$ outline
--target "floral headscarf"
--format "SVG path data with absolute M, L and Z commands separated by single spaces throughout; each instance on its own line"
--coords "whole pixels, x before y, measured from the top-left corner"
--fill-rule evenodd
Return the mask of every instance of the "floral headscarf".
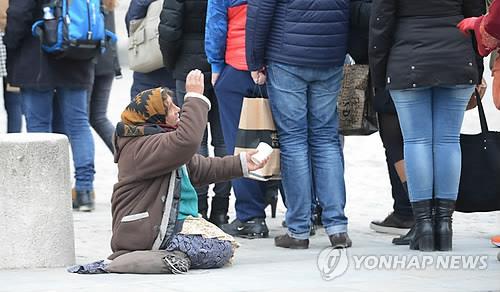
M 165 108 L 164 101 L 168 95 L 169 90 L 162 88 L 156 88 L 143 91 L 136 96 L 130 104 L 126 107 L 121 116 L 121 122 L 118 123 L 116 127 L 115 135 L 119 137 L 135 137 L 151 135 L 170 131 L 173 130 L 164 124 L 168 109 Z

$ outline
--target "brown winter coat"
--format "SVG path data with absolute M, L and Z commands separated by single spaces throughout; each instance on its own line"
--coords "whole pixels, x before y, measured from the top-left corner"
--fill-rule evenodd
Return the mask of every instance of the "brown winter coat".
M 175 131 L 147 136 L 137 137 L 117 137 L 115 159 L 118 164 L 118 181 L 115 185 L 111 201 L 112 205 L 112 227 L 113 235 L 111 241 L 111 248 L 114 253 L 108 258 L 112 259 L 124 253 L 137 250 L 152 250 L 155 242 L 160 241 L 165 242 L 165 238 L 172 235 L 178 211 L 179 189 L 179 181 L 177 177 L 172 199 L 169 190 L 170 180 L 172 173 L 177 174 L 177 169 L 186 164 L 191 182 L 195 187 L 215 182 L 229 180 L 243 175 L 241 163 L 239 156 L 227 156 L 223 158 L 206 158 L 196 153 L 200 145 L 207 120 L 208 104 L 201 99 L 187 95 L 186 101 L 183 106 L 180 123 Z M 164 211 L 169 220 L 163 220 L 163 224 L 168 223 L 167 235 L 159 232 Z

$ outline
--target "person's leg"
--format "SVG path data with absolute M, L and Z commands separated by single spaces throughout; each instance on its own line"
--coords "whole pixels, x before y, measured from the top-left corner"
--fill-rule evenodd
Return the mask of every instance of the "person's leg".
M 458 193 L 460 180 L 461 162 L 460 133 L 466 106 L 474 89 L 474 86 L 451 86 L 449 87 L 436 87 L 433 91 L 433 127 L 434 181 L 435 207 L 436 208 L 435 221 L 436 249 L 443 251 L 447 251 L 452 249 L 452 220 L 451 218 L 455 208 L 455 203 Z
M 50 133 L 52 130 L 52 119 L 53 109 L 52 104 L 54 96 L 54 90 L 52 89 L 40 90 L 32 88 L 22 88 L 21 93 L 23 97 L 24 111 L 26 122 L 27 132 L 41 132 Z
M 423 251 L 430 251 L 434 249 L 434 227 L 432 221 L 433 191 L 434 176 L 433 165 L 433 123 L 432 100 L 432 88 L 423 88 L 422 89 L 392 90 L 390 92 L 396 107 L 404 140 L 404 154 L 406 166 L 409 195 L 416 222 L 415 229 L 415 235 L 410 242 L 410 249 L 419 249 Z
M 390 113 L 378 113 L 379 129 L 379 133 L 385 150 L 386 160 L 392 191 L 392 196 L 394 201 L 393 206 L 393 212 L 381 221 L 372 221 L 370 226 L 374 231 L 402 235 L 406 234 L 410 228 L 414 225 L 412 210 L 408 195 L 406 188 L 406 172 L 404 167 L 403 148 L 403 140 L 398 118 L 396 114 Z
M 307 105 L 308 105 L 308 140 L 313 178 L 314 191 L 322 208 L 322 222 L 328 236 L 347 232 L 347 219 L 344 213 L 344 209 L 346 200 L 346 194 L 344 178 L 344 165 L 340 140 L 338 130 L 339 123 L 337 109 L 337 98 L 340 88 L 343 75 L 343 67 L 337 67 L 319 70 L 315 70 L 315 80 L 309 84 L 309 89 Z M 350 246 L 350 243 L 346 243 L 345 247 Z
M 228 155 L 234 152 L 243 99 L 247 95 L 252 94 L 255 85 L 248 71 L 243 71 L 235 69 L 227 65 L 219 77 L 215 87 L 218 102 L 221 126 Z M 236 198 L 236 214 L 238 221 L 243 222 L 251 221 L 261 225 L 261 220 L 252 220 L 256 218 L 265 218 L 265 204 L 264 199 L 265 183 L 245 178 L 232 180 L 232 184 Z M 267 227 L 262 229 L 267 230 Z
M 467 103 L 475 87 L 467 86 L 443 87 L 436 87 L 433 91 L 433 128 L 434 178 L 434 188 L 435 198 L 439 199 L 456 200 L 459 186 L 461 165 L 460 132 Z
M 308 157 L 309 153 L 308 144 L 308 101 L 307 97 L 308 83 L 304 78 L 306 71 L 300 72 L 300 68 L 279 63 L 270 63 L 267 68 L 268 77 L 267 82 L 270 103 L 280 142 L 282 182 L 286 195 L 287 205 L 286 220 L 288 231 L 288 236 L 294 239 L 303 240 L 309 239 L 312 197 L 311 190 L 312 186 L 311 177 L 311 171 Z M 276 246 L 289 247 L 286 241 L 281 244 L 281 237 L 276 237 L 275 242 Z
M 217 98 L 212 87 L 210 87 L 204 91 L 206 91 L 206 95 L 212 103 L 212 107 L 208 115 L 210 127 L 211 139 L 211 144 L 214 148 L 214 153 L 216 157 L 223 157 L 227 155 L 227 152 L 221 127 Z M 231 187 L 231 181 L 216 183 L 213 189 L 215 194 L 211 201 L 210 221 L 219 226 L 228 222 L 228 217 L 227 217 Z
M 22 95 L 18 92 L 11 92 L 4 90 L 4 103 L 5 109 L 7 113 L 7 133 L 17 133 L 21 132 L 22 122 L 22 114 L 23 116 L 22 107 Z
M 91 211 L 94 207 L 93 197 L 94 165 L 94 143 L 88 120 L 88 112 L 87 91 L 83 89 L 57 88 L 58 101 L 61 111 L 71 146 L 75 168 L 75 189 L 80 202 L 79 207 L 81 211 Z
M 90 97 L 90 109 L 89 118 L 91 126 L 97 133 L 112 153 L 114 152 L 112 141 L 114 131 L 114 127 L 107 116 L 107 108 L 114 76 L 113 73 L 109 75 L 103 75 L 95 76 L 94 83 Z

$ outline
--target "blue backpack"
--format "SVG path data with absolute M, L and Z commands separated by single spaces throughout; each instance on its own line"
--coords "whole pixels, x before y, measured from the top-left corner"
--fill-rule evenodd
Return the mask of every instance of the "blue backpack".
M 42 5 L 44 15 L 42 20 L 36 21 L 32 27 L 32 34 L 40 39 L 42 49 L 47 53 L 57 58 L 63 58 L 83 60 L 91 59 L 104 52 L 108 40 L 116 43 L 116 36 L 112 32 L 105 30 L 104 14 L 101 10 L 101 0 L 52 0 L 46 4 Z

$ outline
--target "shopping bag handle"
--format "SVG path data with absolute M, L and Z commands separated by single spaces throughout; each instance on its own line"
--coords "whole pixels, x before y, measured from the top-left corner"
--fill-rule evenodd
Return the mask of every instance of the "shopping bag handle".
M 252 97 L 267 98 L 263 93 L 262 90 L 261 86 L 263 85 L 259 85 L 255 83 L 252 95 L 254 96 Z
M 475 96 L 477 103 L 477 107 L 478 109 L 480 122 L 482 134 L 485 135 L 489 132 L 486 117 L 482 103 L 481 99 L 480 94 L 477 88 L 475 90 Z

